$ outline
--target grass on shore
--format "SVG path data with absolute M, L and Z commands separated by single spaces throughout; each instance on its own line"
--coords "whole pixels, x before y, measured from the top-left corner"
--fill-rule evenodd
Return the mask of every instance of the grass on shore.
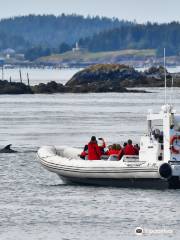
M 142 50 L 128 49 L 129 50 L 125 50 L 106 52 L 98 52 L 94 53 L 88 52 L 74 52 L 70 51 L 63 54 L 54 54 L 50 56 L 44 57 L 39 58 L 37 61 L 50 62 L 60 62 L 79 61 L 83 62 L 96 61 L 104 61 L 110 59 L 121 57 L 149 57 L 157 55 L 154 49 L 146 49 Z

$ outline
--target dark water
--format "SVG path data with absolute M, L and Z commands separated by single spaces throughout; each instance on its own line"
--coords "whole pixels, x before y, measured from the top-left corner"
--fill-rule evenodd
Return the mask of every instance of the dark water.
M 110 143 L 123 141 L 130 137 L 136 142 L 146 130 L 146 114 L 149 107 L 158 111 L 163 102 L 163 92 L 160 88 L 149 94 L 81 94 L 18 96 L 0 96 L 0 147 L 12 142 L 15 149 L 21 152 L 17 154 L 0 154 L 0 240 L 51 239 L 55 240 L 80 239 L 85 240 L 93 239 L 98 240 L 139 239 L 143 236 L 136 236 L 135 227 L 141 227 L 145 230 L 144 239 L 179 239 L 180 231 L 180 190 L 163 190 L 124 189 L 116 188 L 71 186 L 65 184 L 54 174 L 50 173 L 42 168 L 37 161 L 35 153 L 39 146 L 46 144 L 81 146 L 93 135 L 104 137 Z M 178 98 L 180 91 L 176 89 L 174 93 L 174 100 L 176 108 L 180 113 L 180 99 Z

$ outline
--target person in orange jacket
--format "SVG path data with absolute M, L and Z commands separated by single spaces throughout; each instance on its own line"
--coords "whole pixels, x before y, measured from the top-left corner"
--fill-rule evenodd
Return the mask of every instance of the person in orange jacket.
M 137 151 L 132 144 L 132 140 L 129 139 L 126 146 L 125 146 L 123 151 L 124 153 L 124 155 L 137 155 Z
M 97 143 L 96 137 L 94 135 L 93 137 L 92 135 L 91 140 L 88 144 L 88 160 L 100 160 L 102 154 L 99 147 Z

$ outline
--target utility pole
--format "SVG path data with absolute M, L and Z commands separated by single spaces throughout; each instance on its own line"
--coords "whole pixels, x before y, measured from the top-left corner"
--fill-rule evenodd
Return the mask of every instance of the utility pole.
M 22 76 L 21 69 L 19 69 L 20 79 L 21 84 L 22 82 Z
M 29 74 L 27 72 L 27 76 L 28 86 L 30 86 Z

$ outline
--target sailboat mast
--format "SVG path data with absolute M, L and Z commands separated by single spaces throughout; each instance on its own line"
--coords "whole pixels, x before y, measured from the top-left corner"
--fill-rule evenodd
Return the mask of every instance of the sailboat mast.
M 165 106 L 167 103 L 167 82 L 166 69 L 166 50 L 164 47 L 164 69 L 165 83 Z

